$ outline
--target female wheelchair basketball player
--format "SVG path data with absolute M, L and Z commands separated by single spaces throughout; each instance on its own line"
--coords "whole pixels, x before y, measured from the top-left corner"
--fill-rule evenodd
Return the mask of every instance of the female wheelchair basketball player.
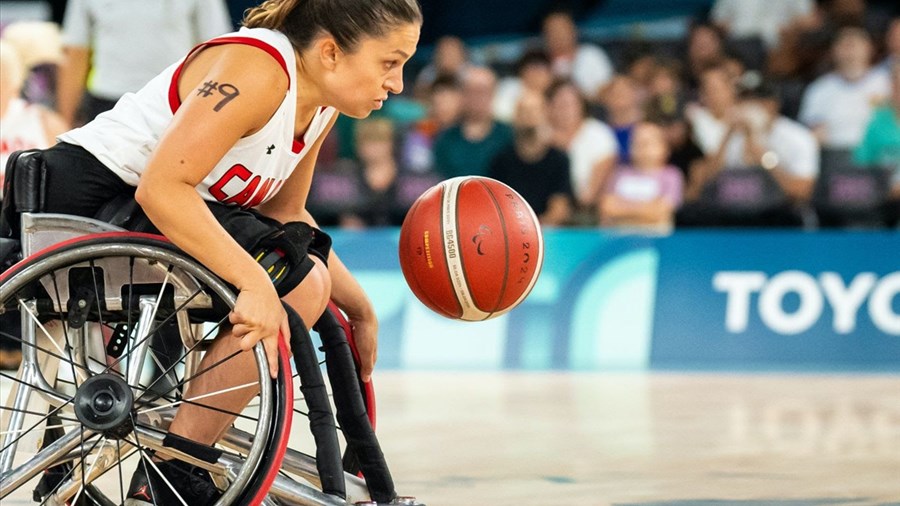
M 45 211 L 91 217 L 109 200 L 132 193 L 149 220 L 127 226 L 134 231 L 158 231 L 240 292 L 229 317 L 231 329 L 219 335 L 200 363 L 200 370 L 234 356 L 227 368 L 213 369 L 192 381 L 186 396 L 198 398 L 211 391 L 223 391 L 255 380 L 254 368 L 242 366 L 252 355 L 238 352 L 263 342 L 273 378 L 277 372 L 278 335 L 288 336 L 288 318 L 281 299 L 297 312 L 307 327 L 315 323 L 331 298 L 348 316 L 361 352 L 361 377 L 367 382 L 375 363 L 377 323 L 370 300 L 330 248 L 330 240 L 304 208 L 319 148 L 339 113 L 361 119 L 382 106 L 389 94 L 402 92 L 402 67 L 417 48 L 422 15 L 415 0 L 268 0 L 247 12 L 242 30 L 203 43 L 134 94 L 125 95 L 114 108 L 83 127 L 61 135 L 59 144 L 40 153 L 45 169 Z M 229 394 L 216 396 L 213 410 L 186 403 L 180 406 L 168 431 L 179 451 L 199 457 L 224 434 L 226 428 L 254 394 L 238 388 Z M 219 497 L 210 477 L 187 472 L 158 454 L 152 468 L 137 467 L 125 504 L 176 504 L 165 494 L 173 487 L 190 506 L 210 504 Z M 274 258 L 267 266 L 257 260 Z

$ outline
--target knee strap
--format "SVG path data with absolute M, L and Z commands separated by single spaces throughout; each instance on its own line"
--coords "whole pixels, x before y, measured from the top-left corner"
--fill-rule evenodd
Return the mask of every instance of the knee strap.
M 326 233 L 303 222 L 291 222 L 282 226 L 278 232 L 260 242 L 257 248 L 251 253 L 267 272 L 275 285 L 280 296 L 284 296 L 296 287 L 312 269 L 314 265 L 313 261 L 309 258 L 310 254 L 317 256 L 326 263 L 330 252 L 331 239 Z

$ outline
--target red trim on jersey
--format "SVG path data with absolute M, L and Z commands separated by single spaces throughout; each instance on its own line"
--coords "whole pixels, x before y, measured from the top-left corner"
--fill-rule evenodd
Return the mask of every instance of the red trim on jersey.
M 195 46 L 176 69 L 171 80 L 169 89 L 168 98 L 171 111 L 174 114 L 181 105 L 181 101 L 178 90 L 178 82 L 185 63 L 198 51 L 208 47 L 226 44 L 244 44 L 256 47 L 265 51 L 275 59 L 283 69 L 288 77 L 290 87 L 290 77 L 285 60 L 277 49 L 265 42 L 256 38 L 236 36 L 230 36 L 213 39 L 204 43 Z
M 298 137 L 294 139 L 292 145 L 292 153 L 298 154 L 304 149 L 305 145 L 305 139 L 306 131 Z M 313 119 L 310 124 L 310 127 L 317 117 L 325 112 L 328 106 L 321 106 L 319 111 L 314 115 Z

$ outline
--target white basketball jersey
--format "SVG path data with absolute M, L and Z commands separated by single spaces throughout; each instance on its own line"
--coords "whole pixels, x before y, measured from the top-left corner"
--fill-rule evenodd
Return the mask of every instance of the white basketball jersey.
M 184 59 L 168 68 L 137 92 L 124 95 L 113 109 L 100 115 L 89 124 L 61 135 L 59 140 L 84 147 L 127 183 L 136 186 L 150 156 L 180 105 L 178 82 L 184 62 L 202 48 L 225 44 L 247 44 L 266 51 L 279 63 L 289 77 L 289 89 L 278 109 L 262 129 L 249 136 L 240 139 L 196 188 L 204 199 L 248 208 L 257 206 L 274 196 L 315 141 L 323 132 L 336 111 L 330 107 L 320 107 L 302 138 L 293 138 L 297 97 L 295 53 L 286 36 L 276 31 L 258 28 L 242 30 L 210 40 L 194 48 Z M 227 98 L 228 88 L 220 88 L 218 83 L 206 83 L 199 89 Z

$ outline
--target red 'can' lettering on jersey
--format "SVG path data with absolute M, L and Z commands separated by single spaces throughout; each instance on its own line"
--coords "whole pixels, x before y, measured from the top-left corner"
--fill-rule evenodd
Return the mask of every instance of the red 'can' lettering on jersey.
M 276 192 L 283 182 L 274 178 L 267 178 L 263 180 L 260 176 L 256 176 L 242 164 L 235 164 L 215 183 L 209 189 L 210 194 L 220 202 L 227 204 L 235 204 L 245 208 L 254 207 L 265 201 L 268 196 Z M 248 183 L 241 190 L 231 195 L 227 194 L 224 187 L 235 179 Z

